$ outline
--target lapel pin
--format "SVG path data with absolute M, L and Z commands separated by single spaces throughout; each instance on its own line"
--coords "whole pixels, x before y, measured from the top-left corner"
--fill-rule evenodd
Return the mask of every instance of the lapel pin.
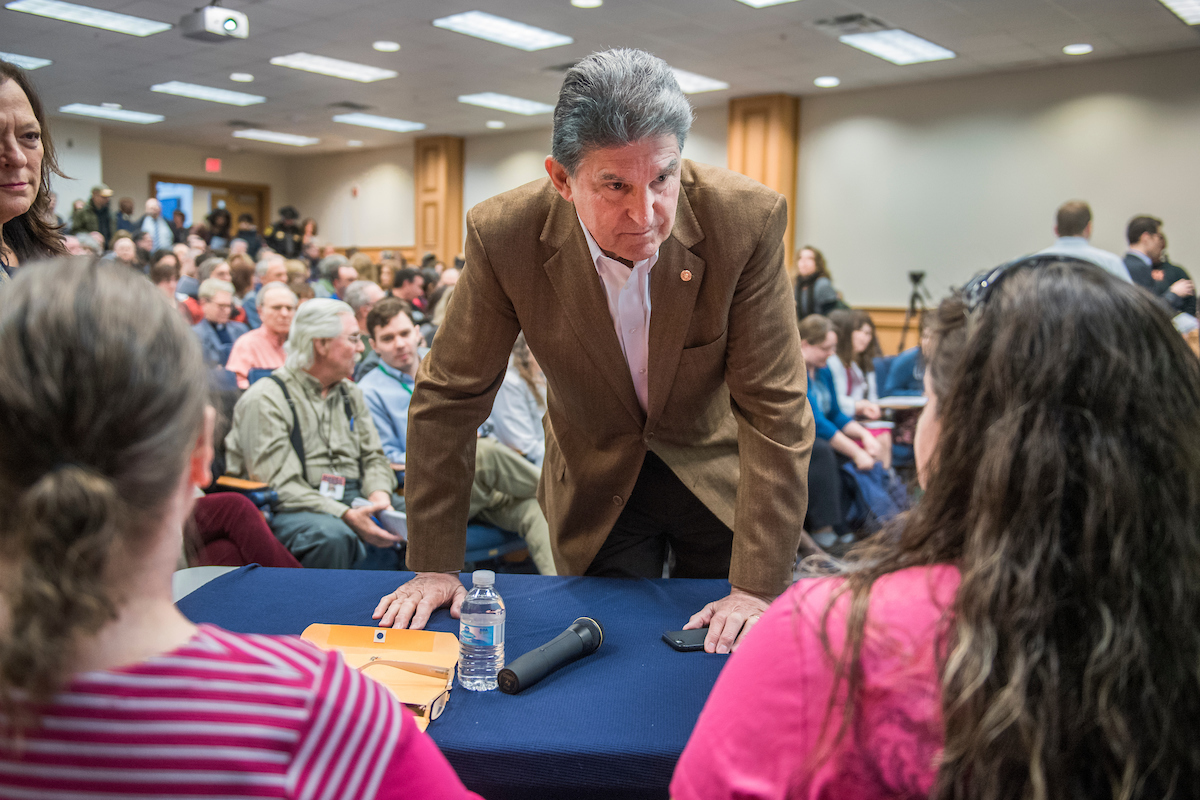
M 684 269 L 680 274 L 681 279 L 685 282 L 687 282 L 691 280 L 693 276 L 690 270 Z

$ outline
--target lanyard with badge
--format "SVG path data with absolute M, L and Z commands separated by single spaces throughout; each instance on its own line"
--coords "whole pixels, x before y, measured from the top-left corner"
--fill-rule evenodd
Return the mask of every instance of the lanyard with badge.
M 377 368 L 381 370 L 383 374 L 396 380 L 407 393 L 411 396 L 413 393 L 413 388 L 398 376 L 393 374 L 381 363 Z
M 326 497 L 339 501 L 345 496 L 346 478 L 334 472 L 322 474 L 318 492 Z M 332 445 L 333 429 L 333 411 L 329 410 L 327 415 L 329 420 L 329 432 L 328 437 L 322 432 L 322 418 L 317 415 L 317 434 L 327 446 L 328 458 L 331 469 L 336 470 L 336 459 Z M 339 385 L 345 412 L 349 422 L 350 432 L 354 432 L 354 417 L 350 408 L 349 399 L 344 387 Z

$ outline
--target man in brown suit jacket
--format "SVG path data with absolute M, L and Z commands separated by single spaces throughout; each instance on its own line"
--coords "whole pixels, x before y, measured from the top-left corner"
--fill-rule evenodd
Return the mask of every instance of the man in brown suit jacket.
M 693 114 L 664 62 L 643 52 L 624 50 L 595 54 L 568 72 L 555 114 L 554 154 L 545 162 L 550 177 L 483 202 L 468 213 L 467 258 L 448 315 L 419 374 L 410 412 L 406 490 L 409 519 L 408 565 L 420 575 L 382 599 L 375 613 L 381 625 L 423 627 L 433 609 L 448 604 L 456 617 L 465 592 L 456 575 L 462 564 L 476 427 L 486 419 L 505 370 L 511 345 L 521 329 L 547 378 L 546 454 L 539 492 L 560 574 L 660 576 L 668 541 L 682 577 L 729 577 L 733 590 L 692 617 L 687 627 L 710 625 L 708 652 L 726 652 L 790 580 L 807 504 L 806 475 L 814 428 L 783 257 L 786 204 L 781 196 L 744 176 L 682 160 L 679 152 Z

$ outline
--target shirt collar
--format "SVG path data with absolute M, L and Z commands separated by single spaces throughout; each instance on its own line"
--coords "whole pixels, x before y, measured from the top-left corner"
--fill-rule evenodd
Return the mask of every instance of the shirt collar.
M 1136 250 L 1130 249 L 1127 253 L 1135 255 L 1141 260 L 1148 266 L 1153 266 L 1153 262 L 1146 254 Z
M 589 250 L 594 266 L 599 266 L 599 260 L 601 257 L 608 258 L 597 244 L 579 215 L 577 210 L 577 218 L 584 233 Z M 646 260 L 635 262 L 633 267 L 634 271 L 640 268 L 644 265 L 648 265 L 647 269 L 651 268 L 656 262 L 660 253 L 657 249 L 653 255 Z

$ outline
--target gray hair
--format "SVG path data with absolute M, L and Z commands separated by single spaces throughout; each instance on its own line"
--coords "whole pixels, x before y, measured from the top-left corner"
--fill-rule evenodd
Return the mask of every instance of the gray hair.
M 102 254 L 102 248 L 95 238 L 85 233 L 85 235 L 75 237 L 80 246 L 84 248 L 94 255 L 98 256 Z
M 331 282 L 337 278 L 338 271 L 341 267 L 349 264 L 349 260 L 346 257 L 339 254 L 334 254 L 321 259 L 318 263 L 318 272 L 321 278 Z
M 315 339 L 333 338 L 343 334 L 343 325 L 340 316 L 348 316 L 354 319 L 354 312 L 346 302 L 326 298 L 309 300 L 300 306 L 294 318 L 285 348 L 287 355 L 285 365 L 293 369 L 306 369 L 314 364 L 314 350 L 313 343 Z
M 371 281 L 365 280 L 356 280 L 347 286 L 343 293 L 343 299 L 354 311 L 356 315 L 364 307 L 372 305 L 382 299 L 385 293 L 378 285 Z
M 197 294 L 198 299 L 202 300 L 210 300 L 219 292 L 227 292 L 232 295 L 236 290 L 231 282 L 209 278 L 200 283 Z
M 681 151 L 693 120 L 693 111 L 669 66 L 661 59 L 643 51 L 632 49 L 615 49 L 591 54 L 566 72 L 553 117 L 552 156 L 572 177 L 587 151 L 597 148 L 627 145 L 650 137 L 674 135 Z
M 298 298 L 294 291 L 285 283 L 277 281 L 273 281 L 262 286 L 256 294 L 256 308 L 261 311 L 268 293 L 272 291 L 283 291 L 291 296 L 293 302 L 298 303 Z
M 273 252 L 264 256 L 256 263 L 255 270 L 256 277 L 261 280 L 266 274 L 272 263 L 284 263 L 285 259 L 279 254 Z
M 206 259 L 198 265 L 197 278 L 202 283 L 210 278 L 213 272 L 222 264 L 228 265 L 227 260 L 218 256 L 213 256 Z

